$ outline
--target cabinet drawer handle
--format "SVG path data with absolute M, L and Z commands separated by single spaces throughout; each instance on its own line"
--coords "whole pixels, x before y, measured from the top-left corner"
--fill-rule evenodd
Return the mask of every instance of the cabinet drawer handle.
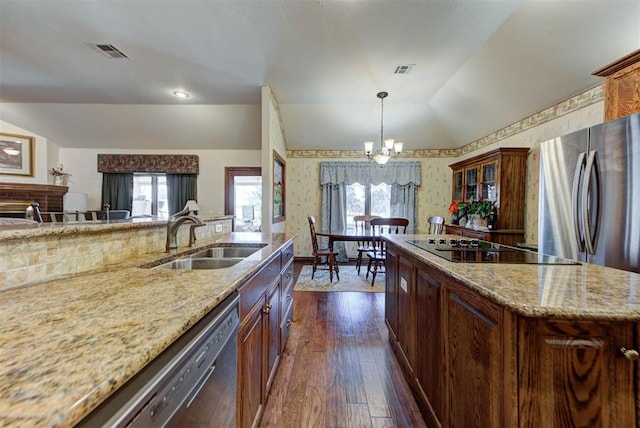
M 620 351 L 625 358 L 629 360 L 636 360 L 640 357 L 640 353 L 636 350 L 632 349 L 628 349 L 624 347 L 620 347 Z
M 265 307 L 262 312 L 265 314 L 268 314 L 269 313 L 271 308 L 272 308 L 272 304 L 270 303 L 268 303 Z
M 288 301 L 292 299 L 292 296 L 291 295 L 287 295 L 286 298 L 287 302 Z
M 285 277 L 288 278 L 290 278 L 292 275 L 292 273 L 288 271 L 285 273 Z
M 287 319 L 286 326 L 289 327 L 291 326 L 292 322 L 292 320 L 291 319 Z

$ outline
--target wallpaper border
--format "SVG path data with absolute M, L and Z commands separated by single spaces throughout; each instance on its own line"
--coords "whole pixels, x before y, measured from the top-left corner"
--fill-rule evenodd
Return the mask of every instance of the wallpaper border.
M 461 156 L 480 149 L 525 131 L 596 103 L 604 100 L 604 84 L 600 84 L 550 107 L 503 128 L 495 132 L 456 149 L 440 149 L 404 150 L 400 158 L 448 158 Z M 287 150 L 287 158 L 363 158 L 363 151 L 349 150 L 342 151 L 338 150 Z

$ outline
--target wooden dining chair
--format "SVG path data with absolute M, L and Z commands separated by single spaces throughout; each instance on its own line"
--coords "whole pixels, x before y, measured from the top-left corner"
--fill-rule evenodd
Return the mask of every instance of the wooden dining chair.
M 368 280 L 369 273 L 372 272 L 372 279 L 371 286 L 373 287 L 377 273 L 385 273 L 387 270 L 380 270 L 385 264 L 386 257 L 385 244 L 381 236 L 384 233 L 404 234 L 409 223 L 409 220 L 404 218 L 377 218 L 371 220 L 372 234 L 372 241 L 374 250 L 366 253 L 369 259 L 368 264 L 366 278 Z
M 371 240 L 363 240 L 361 241 L 357 241 L 357 245 L 356 250 L 358 253 L 356 261 L 356 268 L 358 275 L 360 274 L 361 264 L 362 266 L 363 255 L 370 251 L 374 250 Z M 374 218 L 378 218 L 378 216 L 364 215 L 357 215 L 353 217 L 356 228 L 356 233 L 363 232 L 370 229 L 370 221 Z
M 440 216 L 431 216 L 427 218 L 428 230 L 427 234 L 440 234 L 444 233 L 444 221 L 445 223 L 444 217 Z
M 311 279 L 313 279 L 317 269 L 323 269 L 334 270 L 338 281 L 340 280 L 339 275 L 339 269 L 337 263 L 335 262 L 335 258 L 338 253 L 338 250 L 333 249 L 333 255 L 328 248 L 319 248 L 315 227 L 315 217 L 309 215 L 308 220 L 312 244 L 313 256 L 312 274 Z M 317 263 L 323 264 L 328 264 L 328 268 L 319 268 Z M 326 258 L 326 262 L 323 263 L 323 258 Z

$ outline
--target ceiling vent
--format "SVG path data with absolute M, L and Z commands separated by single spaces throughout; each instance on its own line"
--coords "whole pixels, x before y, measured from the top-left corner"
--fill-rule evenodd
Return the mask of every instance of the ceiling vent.
M 113 45 L 109 44 L 97 44 L 93 45 L 96 50 L 105 56 L 109 58 L 129 58 L 125 53 Z
M 396 66 L 393 73 L 396 74 L 409 74 L 412 70 L 414 68 L 415 64 L 402 64 Z

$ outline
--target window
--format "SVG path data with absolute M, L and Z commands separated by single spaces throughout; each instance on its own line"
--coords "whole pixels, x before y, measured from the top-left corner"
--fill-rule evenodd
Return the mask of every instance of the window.
M 390 217 L 390 203 L 391 185 L 383 183 L 378 185 L 370 185 L 372 184 L 362 185 L 358 183 L 346 186 L 347 212 L 347 223 L 348 227 L 353 227 L 353 216 L 358 215 L 373 215 L 383 217 Z
M 133 179 L 133 189 L 132 216 L 149 215 L 163 217 L 168 217 L 168 205 L 166 179 L 166 174 L 145 174 L 135 173 Z

